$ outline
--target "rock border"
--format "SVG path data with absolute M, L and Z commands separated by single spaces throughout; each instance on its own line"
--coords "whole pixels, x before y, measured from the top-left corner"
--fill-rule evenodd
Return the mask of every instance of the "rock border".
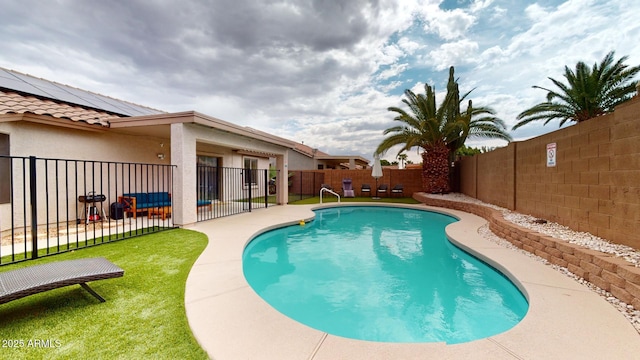
M 465 201 L 458 198 L 456 200 L 446 199 L 446 195 L 432 195 L 424 193 L 414 193 L 413 198 L 427 205 L 458 210 L 477 215 L 487 220 L 489 230 L 496 236 L 505 240 L 516 248 L 536 256 L 557 268 L 564 273 L 587 285 L 617 307 L 632 323 L 640 333 L 640 312 L 634 309 L 640 309 L 640 268 L 621 257 L 591 249 L 526 228 L 505 219 L 502 212 L 495 206 Z

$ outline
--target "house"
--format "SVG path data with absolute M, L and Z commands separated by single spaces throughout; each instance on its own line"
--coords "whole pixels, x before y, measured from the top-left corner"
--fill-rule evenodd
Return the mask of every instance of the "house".
M 300 170 L 344 169 L 365 169 L 369 167 L 369 160 L 357 155 L 330 155 L 315 148 L 312 148 L 302 143 L 295 143 L 295 146 L 289 154 L 289 169 L 293 171 Z
M 11 211 L 21 204 L 25 210 L 30 199 L 28 181 L 15 182 L 15 177 L 21 174 L 16 168 L 21 158 L 25 164 L 29 157 L 68 160 L 87 160 L 81 165 L 68 165 L 61 171 L 48 167 L 38 173 L 52 181 L 66 182 L 65 186 L 71 189 L 64 200 L 75 203 L 78 194 L 97 188 L 106 177 L 106 173 L 117 172 L 118 183 L 107 185 L 107 204 L 117 201 L 126 185 L 133 191 L 146 191 L 170 189 L 173 206 L 172 222 L 181 227 L 198 221 L 198 206 L 202 198 L 210 202 L 230 190 L 231 186 L 242 187 L 242 192 L 259 196 L 257 170 L 269 168 L 270 159 L 275 159 L 277 174 L 287 174 L 289 153 L 297 145 L 293 142 L 264 132 L 244 127 L 193 111 L 170 113 L 126 102 L 24 74 L 11 70 L 0 68 L 0 230 L 5 230 L 18 216 L 25 225 L 34 214 Z M 287 177 L 277 175 L 277 204 L 287 203 Z M 236 169 L 244 177 L 240 180 L 227 181 L 221 174 L 222 169 Z M 62 200 L 38 194 L 38 203 L 53 206 Z M 68 172 L 85 173 L 83 184 L 76 184 Z M 75 213 L 55 215 L 67 217 L 71 220 L 82 218 L 82 210 L 71 211 Z M 163 167 L 138 169 L 140 164 L 156 164 Z M 121 184 L 119 178 L 126 176 L 137 177 Z M 106 165 L 99 168 L 90 167 L 94 160 Z M 43 205 L 38 208 L 38 222 L 42 220 Z M 114 168 L 111 163 L 124 164 Z

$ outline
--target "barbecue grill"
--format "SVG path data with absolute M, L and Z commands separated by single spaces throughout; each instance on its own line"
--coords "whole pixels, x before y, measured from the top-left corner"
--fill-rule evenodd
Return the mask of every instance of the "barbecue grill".
M 96 203 L 101 203 L 106 200 L 106 196 L 102 194 L 96 194 L 93 190 L 85 195 L 79 196 L 78 201 L 84 204 L 84 216 L 85 224 L 87 224 L 91 221 L 93 222 L 101 220 L 107 218 L 103 207 L 101 206 L 102 213 L 102 217 L 101 217 L 97 207 Z

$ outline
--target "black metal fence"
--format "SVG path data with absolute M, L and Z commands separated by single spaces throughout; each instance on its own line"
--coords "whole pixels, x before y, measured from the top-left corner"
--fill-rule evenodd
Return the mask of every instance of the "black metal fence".
M 277 187 L 275 182 L 276 172 L 264 169 L 247 169 L 197 165 L 197 220 L 202 221 L 251 211 L 258 208 L 265 208 L 276 202 Z
M 289 196 L 289 202 L 292 202 L 316 196 L 318 196 L 321 187 L 324 182 L 324 173 L 311 171 L 292 171 L 288 173 Z
M 170 195 L 172 191 L 173 166 L 169 165 L 23 157 L 0 156 L 0 265 L 27 260 L 173 228 L 170 217 L 172 206 Z M 138 198 L 133 208 L 131 198 Z

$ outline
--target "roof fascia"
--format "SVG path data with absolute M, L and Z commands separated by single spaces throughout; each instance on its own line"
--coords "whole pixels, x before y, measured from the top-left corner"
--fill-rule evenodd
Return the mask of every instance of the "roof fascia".
M 120 128 L 135 127 L 157 125 L 168 125 L 176 123 L 190 123 L 197 124 L 227 132 L 242 136 L 259 140 L 287 148 L 295 148 L 295 142 L 260 131 L 245 127 L 240 126 L 209 116 L 193 111 L 173 113 L 120 118 L 109 120 L 110 128 Z
M 202 114 L 197 112 L 193 112 L 195 116 L 195 123 L 225 131 L 239 135 L 260 140 L 284 147 L 291 148 L 295 148 L 295 142 L 261 131 L 247 127 L 243 127 L 220 119 Z

